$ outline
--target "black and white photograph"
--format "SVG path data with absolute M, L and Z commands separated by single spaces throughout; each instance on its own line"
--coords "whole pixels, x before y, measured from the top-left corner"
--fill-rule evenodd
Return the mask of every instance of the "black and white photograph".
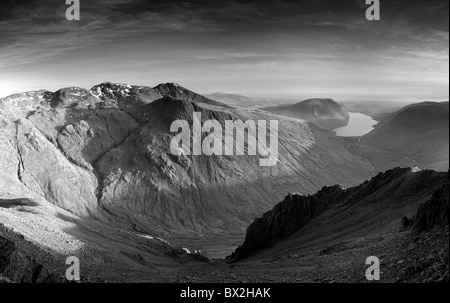
M 13 284 L 141 284 L 166 286 L 173 302 L 258 299 L 262 302 L 281 302 L 277 288 L 285 285 L 298 292 L 312 284 L 447 284 L 449 275 L 449 1 L 399 0 L 67 0 L 0 0 L 0 292 Z

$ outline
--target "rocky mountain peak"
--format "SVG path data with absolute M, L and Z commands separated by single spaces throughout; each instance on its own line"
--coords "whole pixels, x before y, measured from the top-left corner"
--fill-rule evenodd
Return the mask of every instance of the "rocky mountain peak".
M 138 104 L 147 104 L 161 98 L 161 94 L 160 94 L 150 87 L 142 86 L 134 86 L 127 84 L 104 82 L 104 83 L 97 85 L 90 89 L 90 93 L 97 98 L 103 101 L 114 101 L 118 103 L 124 103 L 129 105 Z

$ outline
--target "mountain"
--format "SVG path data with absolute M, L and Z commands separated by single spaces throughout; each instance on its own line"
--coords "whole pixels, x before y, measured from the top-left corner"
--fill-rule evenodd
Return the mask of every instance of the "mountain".
M 324 129 L 333 130 L 339 127 L 346 126 L 349 121 L 349 113 L 345 107 L 331 99 L 309 99 L 293 105 L 279 105 L 281 106 L 263 108 L 263 110 L 279 115 L 301 119 L 312 123 L 315 125 Z
M 289 274 L 296 272 L 294 268 L 298 267 L 303 277 L 314 275 L 320 280 L 363 281 L 364 272 L 361 268 L 368 256 L 377 256 L 383 260 L 383 281 L 436 281 L 440 278 L 448 280 L 448 250 L 449 174 L 432 171 L 420 171 L 407 168 L 397 168 L 380 174 L 358 186 L 347 189 L 341 186 L 326 187 L 312 195 L 290 194 L 270 211 L 254 221 L 248 229 L 245 241 L 229 258 L 230 262 L 243 262 L 243 266 L 255 269 L 254 264 L 271 262 L 275 265 L 265 265 L 268 271 L 278 268 L 290 268 Z M 356 268 L 356 274 L 352 274 L 352 268 Z
M 174 84 L 163 84 L 154 88 L 111 83 L 102 83 L 89 90 L 72 87 L 53 92 L 39 91 L 10 96 L 0 100 L 0 200 L 30 199 L 38 204 L 38 208 L 48 209 L 44 221 L 41 214 L 30 213 L 30 222 L 48 222 L 52 226 L 24 224 L 13 215 L 15 208 L 0 208 L 0 214 L 9 227 L 19 230 L 52 247 L 52 239 L 45 240 L 46 230 L 59 230 L 63 238 L 67 229 L 77 238 L 82 238 L 89 243 L 100 241 L 92 231 L 99 228 L 107 234 L 111 227 L 154 238 L 149 245 L 156 251 L 160 249 L 159 237 L 192 250 L 199 248 L 193 239 L 207 237 L 213 239 L 209 244 L 200 243 L 202 250 L 214 249 L 218 237 L 241 238 L 251 220 L 269 209 L 289 191 L 295 188 L 305 193 L 311 193 L 325 185 L 340 182 L 350 186 L 369 178 L 372 168 L 367 162 L 347 151 L 345 142 L 326 131 L 320 130 L 300 121 L 248 109 L 235 108 L 207 98 Z M 174 156 L 170 151 L 170 141 L 176 135 L 170 132 L 171 122 L 181 119 L 191 124 L 193 111 L 202 113 L 202 121 L 215 118 L 223 127 L 226 120 L 279 120 L 279 163 L 273 167 L 260 167 L 259 162 L 260 156 Z M 128 243 L 129 239 L 120 232 L 111 232 L 110 239 L 116 243 Z M 60 212 L 80 219 L 70 219 L 77 227 L 67 227 L 68 222 L 55 215 Z M 234 245 L 231 241 L 226 244 L 229 250 Z
M 355 187 L 373 174 L 373 168 L 367 161 L 348 150 L 348 141 L 303 121 L 257 110 L 236 108 L 205 97 L 174 84 L 163 84 L 154 88 L 105 82 L 89 89 L 70 87 L 51 92 L 43 90 L 13 95 L 0 100 L 0 247 L 0 281 L 60 281 L 66 256 L 73 255 L 80 257 L 85 281 L 139 282 L 248 281 L 323 281 L 329 274 L 345 281 L 359 281 L 361 267 L 366 257 L 375 254 L 392 261 L 396 273 L 418 264 L 430 270 L 430 275 L 440 275 L 441 255 L 445 255 L 447 232 L 433 229 L 448 220 L 446 203 L 448 174 L 414 169 L 393 169 Z M 169 132 L 173 121 L 183 120 L 192 125 L 194 112 L 201 113 L 202 121 L 215 119 L 223 129 L 226 121 L 279 121 L 279 153 L 277 166 L 261 167 L 259 161 L 263 156 L 210 156 L 172 155 L 169 144 L 176 134 Z M 231 258 L 238 264 L 228 265 L 223 260 L 211 261 L 205 257 L 218 258 L 226 256 L 244 239 L 243 244 Z M 288 193 L 294 190 L 301 194 L 290 194 L 283 203 L 276 205 Z M 251 132 L 247 149 L 253 147 Z M 398 233 L 400 226 L 408 231 Z M 331 184 L 343 185 L 322 188 Z M 405 227 L 410 220 L 413 227 Z M 396 126 L 406 122 L 400 119 Z
M 211 99 L 191 91 L 175 83 L 167 83 L 165 84 L 160 84 L 153 89 L 163 96 L 168 96 L 177 99 L 185 100 L 200 103 L 208 104 L 223 107 L 229 107 L 224 104 Z
M 373 131 L 363 137 L 358 146 L 362 153 L 366 154 L 371 160 L 378 171 L 383 171 L 393 165 L 398 165 L 417 166 L 421 168 L 433 169 L 443 171 L 447 171 L 449 167 L 449 102 L 444 102 L 440 103 L 434 102 L 426 102 L 422 103 L 410 105 L 388 116 L 377 125 Z
M 152 88 L 143 86 L 133 86 L 126 84 L 122 84 L 106 82 L 95 86 L 88 92 L 93 96 L 99 99 L 104 101 L 113 100 L 117 102 L 123 106 L 130 107 L 144 103 L 148 103 L 161 98 L 163 96 L 158 91 Z
M 211 99 L 219 101 L 229 105 L 243 107 L 251 107 L 257 105 L 259 105 L 259 100 L 248 97 L 243 95 L 237 94 L 232 94 L 222 93 L 216 92 L 218 93 L 207 94 L 206 96 Z

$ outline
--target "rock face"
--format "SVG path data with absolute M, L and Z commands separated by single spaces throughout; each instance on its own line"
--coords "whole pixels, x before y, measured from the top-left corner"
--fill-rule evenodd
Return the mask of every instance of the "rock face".
M 295 194 L 289 194 L 283 201 L 261 217 L 253 222 L 248 229 L 245 242 L 228 258 L 232 261 L 238 261 L 262 250 L 267 249 L 299 232 L 314 219 L 334 206 L 338 210 L 329 217 L 338 217 L 339 223 L 325 222 L 334 225 L 332 232 L 336 234 L 353 226 L 362 230 L 365 224 L 376 221 L 377 217 L 381 219 L 375 224 L 380 224 L 385 216 L 390 216 L 389 211 L 393 213 L 399 209 L 403 208 L 413 201 L 425 197 L 433 195 L 432 201 L 420 207 L 418 218 L 420 225 L 442 224 L 448 221 L 448 173 L 438 173 L 433 171 L 413 172 L 409 169 L 399 168 L 383 173 L 356 187 L 346 189 L 341 186 L 326 187 L 312 196 L 306 196 Z M 314 233 L 312 229 L 307 232 Z M 363 223 L 365 217 L 367 222 Z M 443 214 L 438 214 L 440 210 Z
M 14 251 L 15 246 L 14 242 L 2 237 L 0 237 L 0 273 L 3 273 L 6 269 L 10 262 L 12 252 Z
M 340 186 L 325 187 L 314 195 L 310 196 L 304 196 L 300 194 L 290 194 L 270 211 L 266 213 L 260 218 L 254 221 L 247 230 L 247 236 L 244 243 L 230 258 L 236 261 L 256 251 L 271 247 L 280 241 L 285 239 L 306 225 L 310 220 L 324 211 L 327 207 L 340 201 L 346 196 L 346 192 L 344 188 Z
M 288 192 L 294 188 L 306 193 L 312 193 L 327 184 L 343 183 L 348 186 L 356 184 L 368 177 L 372 168 L 363 160 L 348 152 L 343 141 L 329 133 L 309 126 L 308 124 L 256 111 L 232 108 L 204 97 L 174 84 L 163 84 L 154 88 L 110 83 L 103 83 L 88 90 L 72 87 L 55 92 L 41 91 L 14 95 L 0 100 L 0 199 L 30 198 L 23 194 L 24 187 L 51 203 L 82 217 L 91 217 L 116 226 L 149 234 L 168 235 L 243 234 L 251 220 L 268 210 Z M 279 120 L 279 163 L 273 167 L 259 167 L 259 156 L 174 156 L 170 151 L 170 142 L 175 134 L 170 132 L 170 124 L 179 118 L 191 123 L 193 111 L 202 112 L 202 120 L 215 119 L 224 127 L 225 120 Z
M 412 166 L 416 165 L 421 168 L 445 171 L 449 170 L 449 107 L 448 102 L 439 103 L 435 102 L 427 102 L 408 106 L 393 114 L 385 118 L 377 125 L 373 131 L 363 137 L 359 144 L 366 154 L 369 154 L 375 167 L 381 171 L 385 170 L 391 163 L 392 159 L 398 158 L 395 162 L 399 164 Z
M 18 243 L 27 242 L 22 238 L 20 238 L 12 233 L 13 232 L 7 232 L 2 224 L 0 224 L 0 283 L 4 282 L 9 283 L 61 283 L 65 279 L 49 270 L 51 266 L 49 261 L 54 262 L 54 257 L 37 247 L 33 247 L 35 252 L 33 255 L 21 248 Z M 33 246 L 29 242 L 28 245 Z M 65 264 L 61 261 L 61 265 Z
M 447 183 L 434 193 L 431 199 L 425 203 L 420 205 L 417 213 L 414 219 L 414 231 L 418 233 L 424 232 L 436 227 L 449 226 L 449 184 Z
M 348 110 L 342 105 L 331 99 L 309 99 L 293 105 L 282 105 L 275 107 L 264 108 L 264 110 L 280 115 L 302 119 L 308 121 L 321 128 L 329 130 L 333 130 L 337 128 L 345 126 L 348 124 L 350 116 Z

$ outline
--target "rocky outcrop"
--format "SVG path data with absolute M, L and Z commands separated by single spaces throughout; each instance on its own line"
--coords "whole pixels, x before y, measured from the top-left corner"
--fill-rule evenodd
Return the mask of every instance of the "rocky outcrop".
M 244 244 L 236 250 L 236 251 L 229 259 L 236 261 L 245 257 L 259 250 L 269 248 L 290 236 L 306 225 L 310 220 L 324 211 L 327 207 L 340 201 L 345 198 L 348 194 L 343 186 L 334 186 L 332 187 L 325 187 L 317 193 L 311 196 L 306 196 L 299 194 L 290 194 L 280 203 L 274 207 L 274 209 L 266 213 L 260 218 L 254 221 L 247 230 L 247 235 Z
M 28 247 L 32 247 L 34 251 L 27 251 L 17 244 L 20 242 L 27 242 L 23 238 L 17 235 L 12 236 L 16 239 L 12 239 L 4 233 L 13 234 L 9 231 L 6 231 L 5 227 L 0 224 L 0 283 L 60 283 L 65 281 L 61 274 L 57 274 L 51 270 L 48 262 L 41 262 L 44 258 L 47 260 L 53 260 L 53 257 L 30 243 L 27 243 Z M 64 265 L 61 259 L 61 265 Z
M 449 184 L 447 183 L 441 188 L 435 192 L 430 200 L 425 203 L 420 205 L 416 215 L 414 219 L 414 226 L 413 228 L 416 233 L 420 233 L 431 229 L 436 227 L 449 226 Z
M 378 175 L 370 180 L 356 187 L 346 189 L 340 186 L 326 187 L 312 196 L 305 196 L 297 194 L 289 195 L 273 209 L 254 221 L 247 230 L 247 234 L 244 242 L 228 259 L 232 261 L 238 261 L 254 254 L 262 250 L 270 248 L 298 232 L 310 222 L 332 206 L 341 205 L 342 213 L 335 214 L 340 221 L 333 230 L 338 229 L 339 224 L 347 229 L 352 225 L 358 223 L 365 217 L 369 220 L 376 221 L 376 216 L 382 216 L 382 210 L 390 209 L 394 210 L 404 208 L 416 198 L 430 196 L 438 189 L 446 185 L 446 191 L 441 189 L 436 192 L 431 200 L 434 206 L 421 206 L 416 223 L 425 221 L 427 225 L 448 222 L 448 183 L 448 174 L 431 171 L 414 172 L 409 168 L 397 168 Z M 350 218 L 348 222 L 342 221 L 345 217 Z
M 0 237 L 0 273 L 3 273 L 9 264 L 10 263 L 11 255 L 14 250 L 15 247 L 14 242 L 2 237 Z

